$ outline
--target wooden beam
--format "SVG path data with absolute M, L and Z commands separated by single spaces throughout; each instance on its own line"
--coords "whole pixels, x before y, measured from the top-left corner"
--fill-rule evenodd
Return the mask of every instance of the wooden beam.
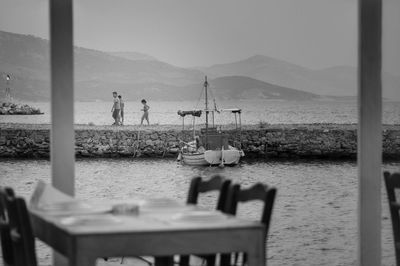
M 381 68 L 382 2 L 381 0 L 359 0 L 359 46 L 358 99 L 359 113 L 358 136 L 358 150 L 359 210 L 358 220 L 359 230 L 359 245 L 358 259 L 359 265 L 368 266 L 381 266 L 381 183 L 382 175 L 381 171 L 382 155 L 382 99 Z
M 75 139 L 74 132 L 74 124 L 73 63 L 73 11 L 72 0 L 49 0 L 50 12 L 50 43 L 51 65 L 51 117 L 52 121 L 51 134 L 51 152 L 52 182 L 53 186 L 67 194 L 74 196 Z M 68 264 L 66 258 L 54 251 L 53 256 L 53 265 L 59 266 Z
M 51 116 L 52 120 L 51 135 L 51 151 L 52 181 L 53 185 L 58 189 L 70 195 L 74 195 L 74 173 L 75 155 L 74 122 L 73 110 L 74 106 L 73 87 L 73 19 L 72 0 L 50 0 L 50 33 L 51 55 Z

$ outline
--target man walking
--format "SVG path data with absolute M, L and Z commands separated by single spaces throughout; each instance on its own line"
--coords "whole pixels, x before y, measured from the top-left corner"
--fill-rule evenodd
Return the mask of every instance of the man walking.
M 120 121 L 120 102 L 119 98 L 116 96 L 118 96 L 117 92 L 114 91 L 113 94 L 113 106 L 111 110 L 112 114 L 113 119 L 114 117 L 114 121 L 113 125 L 119 125 Z

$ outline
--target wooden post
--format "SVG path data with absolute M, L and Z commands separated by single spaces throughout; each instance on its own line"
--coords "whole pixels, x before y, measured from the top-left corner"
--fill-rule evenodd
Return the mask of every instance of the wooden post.
M 380 196 L 382 174 L 381 170 L 382 156 L 382 99 L 381 76 L 381 64 L 382 0 L 359 0 L 359 58 L 358 97 L 359 113 L 358 136 L 358 168 L 359 190 L 359 199 L 358 203 L 359 211 L 358 221 L 359 231 L 359 244 L 358 261 L 359 265 L 368 266 L 377 266 L 381 265 L 381 194 Z
M 52 119 L 51 136 L 51 148 L 52 182 L 54 187 L 70 195 L 74 195 L 74 173 L 75 153 L 74 122 L 73 111 L 74 104 L 73 89 L 73 19 L 72 0 L 50 0 L 50 34 L 51 56 L 51 115 Z
M 50 12 L 50 43 L 51 65 L 51 115 L 52 119 L 51 134 L 51 150 L 52 182 L 53 186 L 67 194 L 74 196 L 74 175 L 75 153 L 74 119 L 73 112 L 74 103 L 73 90 L 73 17 L 72 0 L 49 0 Z M 57 266 L 63 265 L 67 265 L 67 259 L 54 251 L 53 264 Z

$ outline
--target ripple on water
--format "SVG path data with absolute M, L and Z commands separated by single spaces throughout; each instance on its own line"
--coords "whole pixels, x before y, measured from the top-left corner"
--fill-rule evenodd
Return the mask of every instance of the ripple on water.
M 197 175 L 206 176 L 221 174 L 245 186 L 249 186 L 259 181 L 277 187 L 278 191 L 268 242 L 268 255 L 269 265 L 354 265 L 356 260 L 357 222 L 357 171 L 355 162 L 301 161 L 243 162 L 239 166 L 222 168 L 214 167 L 192 167 L 179 164 L 173 160 L 147 159 L 140 160 L 122 159 L 97 159 L 93 160 L 77 160 L 76 165 L 76 196 L 83 199 L 122 199 L 138 195 L 171 197 L 185 202 L 188 186 L 191 178 Z M 2 160 L 0 170 L 0 184 L 14 187 L 18 194 L 29 197 L 38 179 L 50 183 L 50 163 L 45 160 Z M 394 265 L 394 258 L 390 220 L 384 190 L 382 189 L 383 218 L 382 225 L 383 265 Z M 259 216 L 260 204 L 249 204 L 239 208 L 239 216 L 255 219 Z M 40 265 L 50 265 L 50 251 L 41 243 L 37 248 Z M 210 196 L 202 197 L 199 204 L 213 209 L 217 193 L 211 193 Z M 390 170 L 399 170 L 400 163 L 386 163 L 383 168 Z

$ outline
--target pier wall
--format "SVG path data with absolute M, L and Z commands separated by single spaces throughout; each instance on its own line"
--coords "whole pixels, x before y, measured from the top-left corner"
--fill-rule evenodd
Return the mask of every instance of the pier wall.
M 287 128 L 247 129 L 243 130 L 241 136 L 242 147 L 247 158 L 317 158 L 334 159 L 338 158 L 349 159 L 355 159 L 357 152 L 357 137 L 355 128 L 317 128 L 297 126 Z M 76 141 L 75 148 L 77 157 L 175 157 L 179 152 L 180 140 L 189 140 L 193 135 L 192 130 L 183 133 L 179 130 L 157 130 L 101 129 L 79 129 L 75 130 Z M 0 130 L 0 157 L 7 158 L 49 158 L 50 142 L 49 129 L 38 129 L 6 128 Z M 383 157 L 390 159 L 400 159 L 400 128 L 384 129 L 383 134 Z M 239 140 L 239 135 L 234 131 L 225 131 L 229 136 L 230 140 Z

